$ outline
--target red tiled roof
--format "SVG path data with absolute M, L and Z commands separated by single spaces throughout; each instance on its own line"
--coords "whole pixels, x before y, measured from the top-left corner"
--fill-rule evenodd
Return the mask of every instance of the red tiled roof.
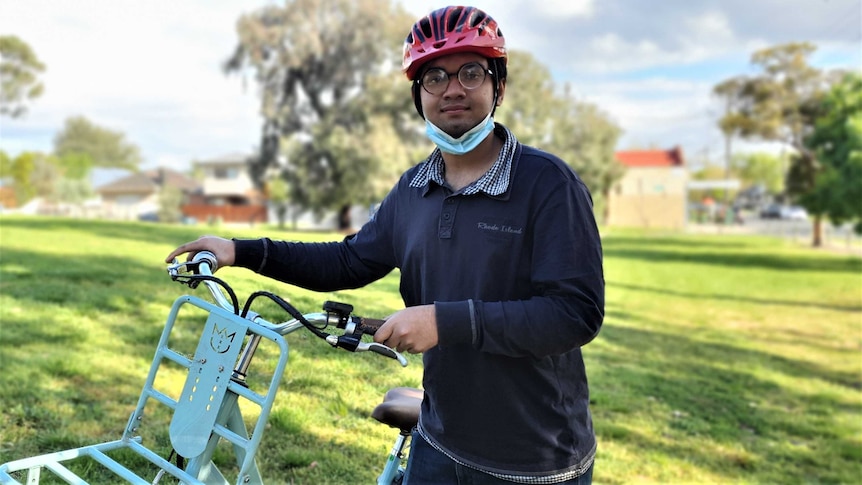
M 677 146 L 669 150 L 640 150 L 622 151 L 616 152 L 616 157 L 621 163 L 627 167 L 671 167 L 684 165 L 684 160 L 681 148 Z

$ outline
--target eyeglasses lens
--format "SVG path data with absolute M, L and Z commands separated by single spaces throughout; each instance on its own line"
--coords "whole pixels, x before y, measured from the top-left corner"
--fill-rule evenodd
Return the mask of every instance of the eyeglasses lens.
M 428 93 L 435 95 L 439 95 L 446 91 L 451 77 L 456 74 L 451 74 L 440 68 L 431 68 L 421 77 L 421 84 Z M 469 63 L 464 65 L 458 70 L 457 75 L 458 80 L 465 89 L 475 89 L 482 85 L 485 79 L 488 70 L 478 63 Z

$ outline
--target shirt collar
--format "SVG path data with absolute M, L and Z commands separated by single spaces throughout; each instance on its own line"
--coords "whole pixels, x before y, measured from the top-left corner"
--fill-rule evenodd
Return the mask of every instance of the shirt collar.
M 502 195 L 509 187 L 510 176 L 517 140 L 510 130 L 501 124 L 495 123 L 494 133 L 505 141 L 497 159 L 489 170 L 480 178 L 462 190 L 461 194 L 470 195 L 482 192 L 492 196 Z M 430 180 L 441 186 L 445 186 L 445 166 L 440 148 L 436 148 L 423 163 L 419 170 L 410 182 L 410 187 L 419 188 L 427 186 Z

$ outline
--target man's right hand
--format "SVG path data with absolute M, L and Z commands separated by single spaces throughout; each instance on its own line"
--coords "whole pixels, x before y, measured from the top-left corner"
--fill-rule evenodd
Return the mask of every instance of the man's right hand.
M 198 239 L 184 244 L 176 248 L 166 257 L 165 262 L 170 264 L 178 255 L 187 254 L 186 261 L 191 260 L 197 252 L 204 251 L 209 251 L 214 254 L 218 262 L 218 267 L 232 266 L 236 258 L 235 245 L 232 240 L 214 236 L 203 236 Z

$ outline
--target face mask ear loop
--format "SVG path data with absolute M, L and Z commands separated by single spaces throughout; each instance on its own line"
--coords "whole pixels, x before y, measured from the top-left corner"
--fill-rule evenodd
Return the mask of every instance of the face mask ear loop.
M 419 90 L 421 88 L 418 79 L 413 81 L 412 91 L 412 95 L 415 108 L 422 119 L 425 120 L 424 113 L 421 104 L 421 94 Z
M 492 79 L 494 83 L 493 88 L 494 93 L 493 96 L 493 101 L 491 115 L 493 117 L 495 113 L 497 107 L 497 103 L 499 91 L 499 81 L 497 77 L 496 68 L 496 61 L 491 66 L 495 69 L 491 73 Z

